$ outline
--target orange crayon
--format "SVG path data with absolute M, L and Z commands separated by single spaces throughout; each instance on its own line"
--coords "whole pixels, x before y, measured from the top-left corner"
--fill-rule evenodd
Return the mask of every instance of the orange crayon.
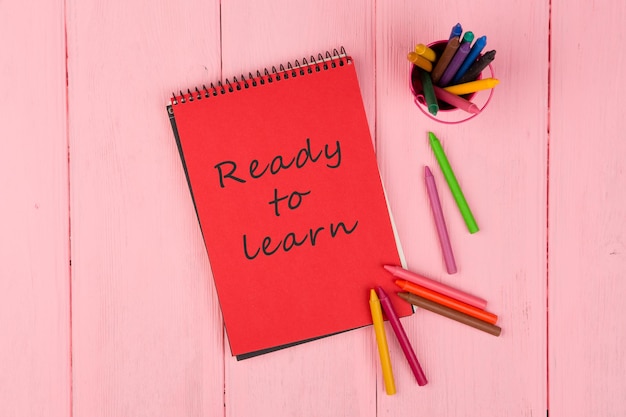
M 404 290 L 442 305 L 492 324 L 496 324 L 498 317 L 494 314 L 485 311 L 447 296 L 428 289 L 408 281 L 404 280 L 395 280 L 396 285 L 397 285 Z

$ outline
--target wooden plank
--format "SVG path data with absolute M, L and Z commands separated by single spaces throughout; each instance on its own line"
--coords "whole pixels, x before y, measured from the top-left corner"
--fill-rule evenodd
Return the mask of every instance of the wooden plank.
M 0 36 L 4 39 L 0 64 L 0 92 L 3 97 L 2 118 L 3 138 L 0 142 L 0 194 L 2 201 L 0 220 L 0 325 L 1 341 L 0 415 L 22 417 L 33 416 L 69 417 L 71 404 L 70 371 L 70 348 L 69 233 L 64 14 L 63 1 L 39 2 L 0 2 Z
M 378 361 L 373 332 L 368 327 L 240 362 L 228 357 L 228 346 L 226 341 L 226 416 L 293 416 L 297 415 L 332 416 L 374 416 L 376 412 L 376 392 L 383 382 L 375 379 Z M 374 61 L 373 2 L 348 1 L 339 3 L 324 1 L 280 3 L 268 1 L 249 2 L 240 0 L 222 3 L 222 44 L 224 77 L 231 77 L 292 61 L 344 46 L 355 59 L 359 79 L 372 131 L 375 113 L 374 80 Z M 259 112 L 280 111 L 280 109 L 259 109 Z
M 423 310 L 403 321 L 430 382 L 423 389 L 417 386 L 407 366 L 402 363 L 402 354 L 397 344 L 392 345 L 392 360 L 399 364 L 397 375 L 398 394 L 395 399 L 379 395 L 378 416 L 413 416 L 418 408 L 422 415 L 468 416 L 513 416 L 546 415 L 546 223 L 548 3 L 537 1 L 515 3 L 491 1 L 475 4 L 444 0 L 439 2 L 377 2 L 377 143 L 382 173 L 410 269 L 485 298 L 488 310 L 499 315 L 502 335 L 496 338 Z M 448 38 L 451 28 L 458 22 L 477 36 L 487 35 L 489 49 L 497 49 L 494 72 L 501 81 L 486 111 L 473 120 L 458 125 L 445 125 L 429 119 L 415 107 L 409 88 L 409 64 L 405 56 L 418 44 Z M 468 232 L 429 146 L 426 133 L 432 130 L 440 139 L 481 230 L 473 235 Z M 446 273 L 423 179 L 424 164 L 430 166 L 435 176 L 459 271 L 455 276 Z M 532 45 L 532 55 L 522 51 L 522 45 Z
M 626 6 L 620 2 L 598 2 L 573 4 L 560 0 L 552 1 L 551 88 L 549 214 L 549 336 L 550 416 L 620 416 L 626 414 L 626 397 L 624 393 L 626 334 L 626 316 L 622 313 L 623 297 L 626 287 L 623 275 L 626 268 L 626 210 L 623 205 L 626 180 L 623 158 L 626 153 L 626 143 L 623 138 L 626 125 L 622 110 L 623 97 L 626 92 L 626 80 L 619 74 L 625 63 L 626 55 L 620 46 L 626 39 L 621 27 L 626 17 Z
M 194 416 L 219 415 L 223 409 L 223 344 L 221 336 L 222 323 L 200 232 L 165 108 L 166 101 L 173 89 L 183 89 L 220 75 L 219 1 L 159 2 L 136 0 L 103 6 L 100 1 L 68 1 L 68 39 L 72 238 L 73 343 L 74 416 Z

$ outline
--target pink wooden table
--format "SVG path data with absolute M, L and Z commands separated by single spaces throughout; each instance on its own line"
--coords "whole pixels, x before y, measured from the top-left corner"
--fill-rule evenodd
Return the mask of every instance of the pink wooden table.
M 626 292 L 626 183 L 623 103 L 626 83 L 623 75 L 626 8 L 621 2 L 516 1 L 325 1 L 293 2 L 218 0 L 162 1 L 28 0 L 0 2 L 2 128 L 0 167 L 0 416 L 100 417 L 155 416 L 543 416 L 549 407 L 550 417 L 626 416 L 626 316 L 622 309 Z M 402 320 L 431 383 L 418 388 L 407 366 L 395 365 L 397 396 L 387 396 L 383 389 L 373 331 L 370 327 L 241 362 L 230 357 L 208 262 L 164 106 L 172 90 L 209 82 L 295 59 L 343 45 L 354 58 L 383 177 L 410 268 L 486 298 L 500 318 L 503 334 L 498 339 L 422 310 Z M 417 43 L 445 37 L 455 22 L 487 38 L 498 53 L 494 67 L 501 82 L 487 111 L 469 123 L 449 127 L 429 120 L 415 108 L 408 89 L 406 53 Z M 437 166 L 426 141 L 425 131 L 434 130 L 442 140 L 481 227 L 479 234 L 469 235 L 446 188 L 440 185 L 444 212 L 456 251 L 459 273 L 451 278 L 444 271 L 422 177 L 423 164 Z M 390 342 L 392 359 L 402 364 L 400 347 Z

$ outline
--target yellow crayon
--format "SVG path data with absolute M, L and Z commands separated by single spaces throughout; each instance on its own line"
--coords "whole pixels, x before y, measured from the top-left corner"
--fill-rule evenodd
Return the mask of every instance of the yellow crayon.
M 427 46 L 423 44 L 417 44 L 415 47 L 415 52 L 426 59 L 431 62 L 434 62 L 436 59 L 436 54 L 432 49 Z
M 496 86 L 499 82 L 499 80 L 494 78 L 486 78 L 461 84 L 445 87 L 444 90 L 456 95 L 461 95 L 473 93 L 478 91 L 492 88 Z
M 369 302 L 376 338 L 382 370 L 385 388 L 388 395 L 392 395 L 396 393 L 395 384 L 391 364 L 384 326 L 381 306 L 380 301 L 374 289 L 371 289 Z
M 432 71 L 432 63 L 423 57 L 419 55 L 415 52 L 409 52 L 407 56 L 408 60 L 417 66 L 428 72 Z

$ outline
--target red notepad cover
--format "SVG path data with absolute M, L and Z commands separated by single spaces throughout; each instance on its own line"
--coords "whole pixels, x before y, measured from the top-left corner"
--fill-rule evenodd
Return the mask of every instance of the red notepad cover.
M 390 293 L 397 291 L 392 279 L 382 266 L 402 264 L 383 190 L 353 61 L 345 56 L 332 62 L 337 66 L 316 70 L 283 74 L 252 86 L 252 80 L 230 85 L 234 91 L 211 90 L 208 98 L 180 101 L 172 106 L 182 153 L 209 259 L 232 354 L 245 356 L 371 324 L 368 300 L 369 289 L 380 285 Z M 394 297 L 394 304 L 400 316 L 411 314 L 411 307 Z

